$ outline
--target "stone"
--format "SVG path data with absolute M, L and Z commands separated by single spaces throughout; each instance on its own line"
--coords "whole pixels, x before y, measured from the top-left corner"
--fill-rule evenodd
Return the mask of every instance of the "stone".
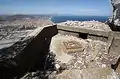
M 59 64 L 55 64 L 56 69 L 58 70 L 60 67 L 60 65 Z
M 108 22 L 112 30 L 116 31 L 120 31 L 120 0 L 111 0 L 111 3 L 113 7 L 113 12 L 112 16 L 109 20 L 109 22 Z
M 56 79 L 119 79 L 115 72 L 111 69 L 107 67 L 103 68 L 97 68 L 85 69 L 81 70 L 77 69 L 67 70 L 63 71 L 62 73 L 57 75 L 55 78 Z

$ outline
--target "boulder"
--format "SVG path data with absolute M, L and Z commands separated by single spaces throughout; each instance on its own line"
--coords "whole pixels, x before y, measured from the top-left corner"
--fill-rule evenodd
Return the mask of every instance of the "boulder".
M 112 30 L 115 31 L 120 31 L 120 0 L 111 0 L 111 3 L 113 8 L 113 12 L 112 16 L 109 20 L 109 24 Z

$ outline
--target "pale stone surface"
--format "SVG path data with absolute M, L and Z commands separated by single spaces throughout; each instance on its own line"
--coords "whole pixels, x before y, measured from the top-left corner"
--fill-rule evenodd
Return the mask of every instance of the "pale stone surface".
M 60 34 L 55 36 L 52 39 L 50 49 L 56 56 L 55 58 L 62 63 L 66 63 L 67 64 L 67 68 L 70 69 L 79 68 L 77 69 L 93 68 L 101 68 L 110 66 L 113 62 L 115 62 L 116 57 L 113 56 L 108 54 L 108 43 L 96 40 L 86 39 L 82 39 L 77 37 L 71 36 L 69 36 L 61 35 Z M 65 48 L 64 43 L 63 45 L 64 41 L 66 43 L 72 42 L 70 41 L 74 42 L 73 41 L 79 43 L 77 44 L 82 46 L 77 46 L 77 45 L 72 47 L 70 46 L 69 48 L 69 46 Z M 83 49 L 81 52 L 80 49 Z M 65 51 L 66 50 L 68 51 Z M 71 52 L 73 53 L 70 53 Z
M 108 53 L 112 56 L 116 56 L 114 57 L 119 58 L 120 56 L 120 50 L 119 52 L 120 48 L 120 37 L 115 37 L 117 38 L 114 38 L 110 48 L 109 50 L 110 52 Z M 117 61 L 117 60 L 116 59 L 116 61 Z
M 78 27 L 82 28 L 95 30 L 106 31 L 108 32 L 111 31 L 111 30 L 107 24 L 100 22 L 96 21 L 92 20 L 94 21 L 68 21 L 60 23 L 57 25 L 62 25 L 69 26 Z
M 115 63 L 116 61 L 116 56 L 113 56 L 108 53 L 108 46 L 109 46 L 108 42 L 104 42 L 97 40 L 87 39 L 83 39 L 76 37 L 68 35 L 63 35 L 59 34 L 59 35 L 54 36 L 51 43 L 51 48 L 52 52 L 56 55 L 56 63 L 59 63 L 59 69 L 61 68 L 65 68 L 62 73 L 51 75 L 49 76 L 52 76 L 52 78 L 48 78 L 51 79 L 53 79 L 53 75 L 57 79 L 119 79 L 115 72 L 110 68 L 111 64 Z M 81 44 L 84 50 L 82 51 L 71 51 L 74 53 L 67 53 L 63 50 L 65 49 L 64 46 L 63 42 L 64 42 L 68 44 L 70 43 L 70 47 L 69 45 L 64 45 L 69 47 L 66 47 L 66 49 L 71 49 L 72 47 L 74 48 L 78 48 L 80 47 L 74 44 L 76 44 L 75 41 L 78 42 L 79 42 L 80 46 Z
M 72 56 L 67 54 L 67 53 L 72 51 L 73 53 L 74 51 L 74 50 L 72 50 L 74 48 L 71 48 L 71 50 L 69 48 L 69 50 L 65 48 L 64 43 L 62 42 L 71 41 L 76 41 L 80 46 L 82 43 L 82 47 L 80 47 L 79 48 L 80 49 L 82 48 L 82 50 L 85 46 L 85 42 L 86 43 L 84 40 L 79 38 L 79 40 L 77 37 L 69 36 L 60 35 L 56 35 L 56 36 L 52 38 L 50 49 L 56 56 L 57 59 L 62 62 L 66 63 L 72 59 Z M 79 49 L 78 48 L 77 48 L 76 47 L 75 51 L 79 51 L 81 51 L 76 49 Z
M 120 64 L 119 64 L 116 70 L 116 72 L 120 74 Z
M 107 68 L 97 68 L 93 69 L 95 68 L 88 69 L 78 70 L 79 69 L 67 70 L 63 71 L 62 73 L 57 75 L 55 78 L 56 79 L 119 79 L 115 72 L 111 69 L 106 67 Z

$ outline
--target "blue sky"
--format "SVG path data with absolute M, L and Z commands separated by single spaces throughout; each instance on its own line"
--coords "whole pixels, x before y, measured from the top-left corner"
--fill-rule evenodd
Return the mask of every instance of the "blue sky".
M 49 14 L 66 15 L 91 15 L 106 16 L 110 16 L 112 12 L 111 3 L 110 5 L 110 0 L 0 0 L 0 14 Z

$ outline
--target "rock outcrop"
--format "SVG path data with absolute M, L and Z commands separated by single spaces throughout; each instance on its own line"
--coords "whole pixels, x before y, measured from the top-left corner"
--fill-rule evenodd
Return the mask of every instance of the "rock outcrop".
M 120 0 L 111 0 L 111 3 L 113 7 L 113 14 L 111 18 L 109 20 L 109 24 L 112 30 L 115 31 L 120 31 Z

